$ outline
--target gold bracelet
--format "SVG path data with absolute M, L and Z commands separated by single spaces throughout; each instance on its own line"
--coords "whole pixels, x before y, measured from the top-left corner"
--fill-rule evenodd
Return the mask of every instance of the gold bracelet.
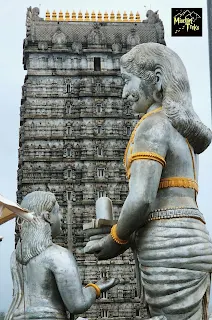
M 93 287 L 95 289 L 96 293 L 96 297 L 99 298 L 101 294 L 101 291 L 99 287 L 98 286 L 98 285 L 91 283 L 90 283 L 85 286 L 87 287 Z
M 110 233 L 113 240 L 117 243 L 122 245 L 123 244 L 127 244 L 128 242 L 128 240 L 123 240 L 119 238 L 116 231 L 117 225 L 116 223 L 111 229 L 111 232 Z

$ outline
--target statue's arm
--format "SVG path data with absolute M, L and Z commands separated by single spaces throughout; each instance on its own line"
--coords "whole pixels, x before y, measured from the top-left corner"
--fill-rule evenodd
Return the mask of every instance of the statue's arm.
M 58 248 L 54 247 L 56 249 L 53 254 L 50 253 L 51 257 L 49 263 L 49 267 L 53 273 L 56 280 L 57 286 L 60 293 L 62 299 L 68 311 L 73 314 L 78 314 L 87 311 L 96 300 L 96 290 L 92 287 L 83 288 L 80 278 L 78 268 L 73 254 L 66 249 L 56 247 Z
M 156 198 L 159 184 L 163 167 L 158 161 L 140 159 L 132 162 L 130 170 L 129 193 L 123 205 L 117 226 L 117 234 L 122 239 L 128 239 L 133 232 L 144 224 L 147 218 L 151 204 L 153 203 Z M 170 125 L 164 115 L 159 115 L 159 114 L 150 117 L 143 122 L 137 130 L 134 143 L 133 153 L 142 152 L 153 152 L 158 154 L 165 159 L 168 148 L 168 144 L 170 137 Z

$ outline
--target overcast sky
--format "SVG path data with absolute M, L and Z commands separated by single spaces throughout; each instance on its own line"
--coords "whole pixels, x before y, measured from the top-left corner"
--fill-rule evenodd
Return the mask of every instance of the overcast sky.
M 68 0 L 62 0 L 58 1 L 52 0 L 42 1 L 11 0 L 4 3 L 1 7 L 1 18 L 0 22 L 1 30 L 1 39 L 0 62 L 1 66 L 0 83 L 0 99 L 1 105 L 0 128 L 1 157 L 0 160 L 0 193 L 12 200 L 16 201 L 18 150 L 19 114 L 21 95 L 21 87 L 23 84 L 25 72 L 22 66 L 22 46 L 25 35 L 25 24 L 26 10 L 30 5 L 33 7 L 40 5 L 41 17 L 45 17 L 46 9 L 59 11 L 61 9 L 65 12 L 66 10 L 73 11 L 97 10 L 106 11 L 116 10 L 131 12 L 139 11 L 143 20 L 147 9 L 151 9 L 155 11 L 159 9 L 159 14 L 164 24 L 165 30 L 165 37 L 167 46 L 176 51 L 182 59 L 187 69 L 192 92 L 194 109 L 206 125 L 211 127 L 211 112 L 209 78 L 209 66 L 208 45 L 206 0 L 146 0 L 142 1 L 138 0 L 115 0 L 100 1 L 94 0 L 79 0 L 76 2 Z M 7 310 L 11 301 L 12 293 L 12 286 L 11 282 L 9 261 L 14 244 L 14 222 L 9 222 L 0 227 L 0 235 L 5 237 L 0 246 L 0 312 Z M 171 37 L 171 8 L 203 8 L 203 37 Z M 199 184 L 199 193 L 198 200 L 199 208 L 206 218 L 208 231 L 212 234 L 211 195 L 211 190 L 212 172 L 211 168 L 212 160 L 212 147 L 209 147 L 200 157 Z

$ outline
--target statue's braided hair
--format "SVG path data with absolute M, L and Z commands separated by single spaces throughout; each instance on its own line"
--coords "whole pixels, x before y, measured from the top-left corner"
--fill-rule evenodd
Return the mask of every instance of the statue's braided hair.
M 121 65 L 126 71 L 139 77 L 150 83 L 155 83 L 155 78 L 156 72 L 161 73 L 163 94 L 162 103 L 163 109 L 175 129 L 183 136 L 188 139 L 189 143 L 193 146 L 195 153 L 199 154 L 207 148 L 211 142 L 212 138 L 212 131 L 204 125 L 194 111 L 192 104 L 192 101 L 189 82 L 185 67 L 181 59 L 175 52 L 163 45 L 156 43 L 144 43 L 136 46 L 121 58 Z
M 21 241 L 18 242 L 16 249 L 16 257 L 19 262 L 23 264 L 27 264 L 30 259 L 38 255 L 48 247 L 52 244 L 51 227 L 49 223 L 44 219 L 43 214 L 45 212 L 52 212 L 53 209 L 57 202 L 54 194 L 50 192 L 40 191 L 34 191 L 34 192 L 27 194 L 24 198 L 21 204 L 22 207 L 34 213 L 34 219 L 30 222 L 24 222 L 21 231 Z

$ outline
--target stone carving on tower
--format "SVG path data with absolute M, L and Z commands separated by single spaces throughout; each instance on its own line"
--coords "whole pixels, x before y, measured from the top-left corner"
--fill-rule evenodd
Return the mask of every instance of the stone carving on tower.
M 67 40 L 66 35 L 62 32 L 60 28 L 58 28 L 58 29 L 54 35 L 53 35 L 52 39 L 52 43 L 54 48 L 62 49 L 62 48 L 66 47 Z
M 93 27 L 93 30 L 88 34 L 87 39 L 88 45 L 95 46 L 106 46 L 106 39 L 104 33 L 100 28 L 99 24 L 97 23 L 95 23 Z

